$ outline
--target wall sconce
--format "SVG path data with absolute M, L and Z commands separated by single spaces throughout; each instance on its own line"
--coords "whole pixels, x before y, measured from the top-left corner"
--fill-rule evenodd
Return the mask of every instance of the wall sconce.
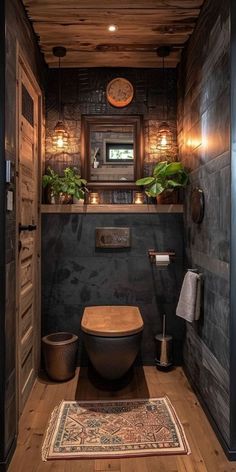
M 173 144 L 173 136 L 169 126 L 167 122 L 162 122 L 160 126 L 159 125 L 157 140 L 157 146 L 159 150 L 164 151 L 168 151 L 172 148 Z
M 90 204 L 99 204 L 100 202 L 99 194 L 96 192 L 91 192 L 89 196 L 89 200 Z
M 61 91 L 61 58 L 66 56 L 66 48 L 62 47 L 58 46 L 60 47 L 55 47 L 53 48 L 53 52 L 54 56 L 58 57 L 59 78 L 58 83 L 58 101 L 59 119 L 54 129 L 52 141 L 53 141 L 53 146 L 55 150 L 62 151 L 66 149 L 68 145 L 68 133 L 65 126 L 62 115 Z
M 65 128 L 63 121 L 58 121 L 54 129 L 53 138 L 53 147 L 57 150 L 63 150 L 67 148 L 68 144 L 68 134 Z
M 144 196 L 143 192 L 135 192 L 134 195 L 134 204 L 143 204 L 144 202 Z
M 168 122 L 168 114 L 167 97 L 168 93 L 167 86 L 167 79 L 165 75 L 165 57 L 169 57 L 171 49 L 169 46 L 162 46 L 157 49 L 157 55 L 162 58 L 162 63 L 163 87 L 163 91 L 164 95 L 163 100 L 163 120 L 159 127 L 158 131 L 157 140 L 157 148 L 161 151 L 170 151 L 173 145 L 173 135 L 170 129 Z

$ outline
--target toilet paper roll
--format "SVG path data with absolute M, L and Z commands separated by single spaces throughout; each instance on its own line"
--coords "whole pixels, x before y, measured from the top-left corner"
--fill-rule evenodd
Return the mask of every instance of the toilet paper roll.
M 168 266 L 170 262 L 170 258 L 169 254 L 157 254 L 155 257 L 156 266 L 160 266 L 164 267 Z

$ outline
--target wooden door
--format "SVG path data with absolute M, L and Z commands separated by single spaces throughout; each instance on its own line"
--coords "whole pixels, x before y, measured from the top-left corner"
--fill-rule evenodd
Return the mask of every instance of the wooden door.
M 18 162 L 17 208 L 18 232 L 18 262 L 17 269 L 18 287 L 17 291 L 18 305 L 18 379 L 19 401 L 19 413 L 21 413 L 33 385 L 37 372 L 39 354 L 38 356 L 40 334 L 39 311 L 39 278 L 38 271 L 39 267 L 38 260 L 39 255 L 38 238 L 39 227 L 38 202 L 39 148 L 39 93 L 22 63 L 19 61 L 18 88 L 19 103 L 18 114 L 19 131 Z

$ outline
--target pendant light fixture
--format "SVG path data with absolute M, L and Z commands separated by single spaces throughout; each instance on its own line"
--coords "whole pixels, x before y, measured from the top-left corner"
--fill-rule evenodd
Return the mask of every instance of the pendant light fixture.
M 59 118 L 57 123 L 54 129 L 53 138 L 53 146 L 55 150 L 63 152 L 67 148 L 68 144 L 68 133 L 65 126 L 63 119 L 62 109 L 61 92 L 61 58 L 66 56 L 66 48 L 59 46 L 53 48 L 53 55 L 58 58 L 58 67 L 59 71 L 58 84 L 58 106 Z
M 167 93 L 167 80 L 165 72 L 165 58 L 169 56 L 171 48 L 168 46 L 162 46 L 157 49 L 157 55 L 162 58 L 162 65 L 163 87 L 163 94 L 164 92 L 163 101 L 163 120 L 160 125 L 158 130 L 157 143 L 157 148 L 163 152 L 167 152 L 171 150 L 173 145 L 173 135 L 170 129 L 168 122 L 168 116 Z

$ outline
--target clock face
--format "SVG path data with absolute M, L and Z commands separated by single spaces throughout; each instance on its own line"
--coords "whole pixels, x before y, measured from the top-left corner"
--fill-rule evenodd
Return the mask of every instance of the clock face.
M 114 78 L 108 85 L 106 91 L 107 98 L 110 104 L 116 107 L 124 107 L 128 105 L 132 100 L 134 95 L 134 90 L 132 85 L 127 79 L 121 78 Z

